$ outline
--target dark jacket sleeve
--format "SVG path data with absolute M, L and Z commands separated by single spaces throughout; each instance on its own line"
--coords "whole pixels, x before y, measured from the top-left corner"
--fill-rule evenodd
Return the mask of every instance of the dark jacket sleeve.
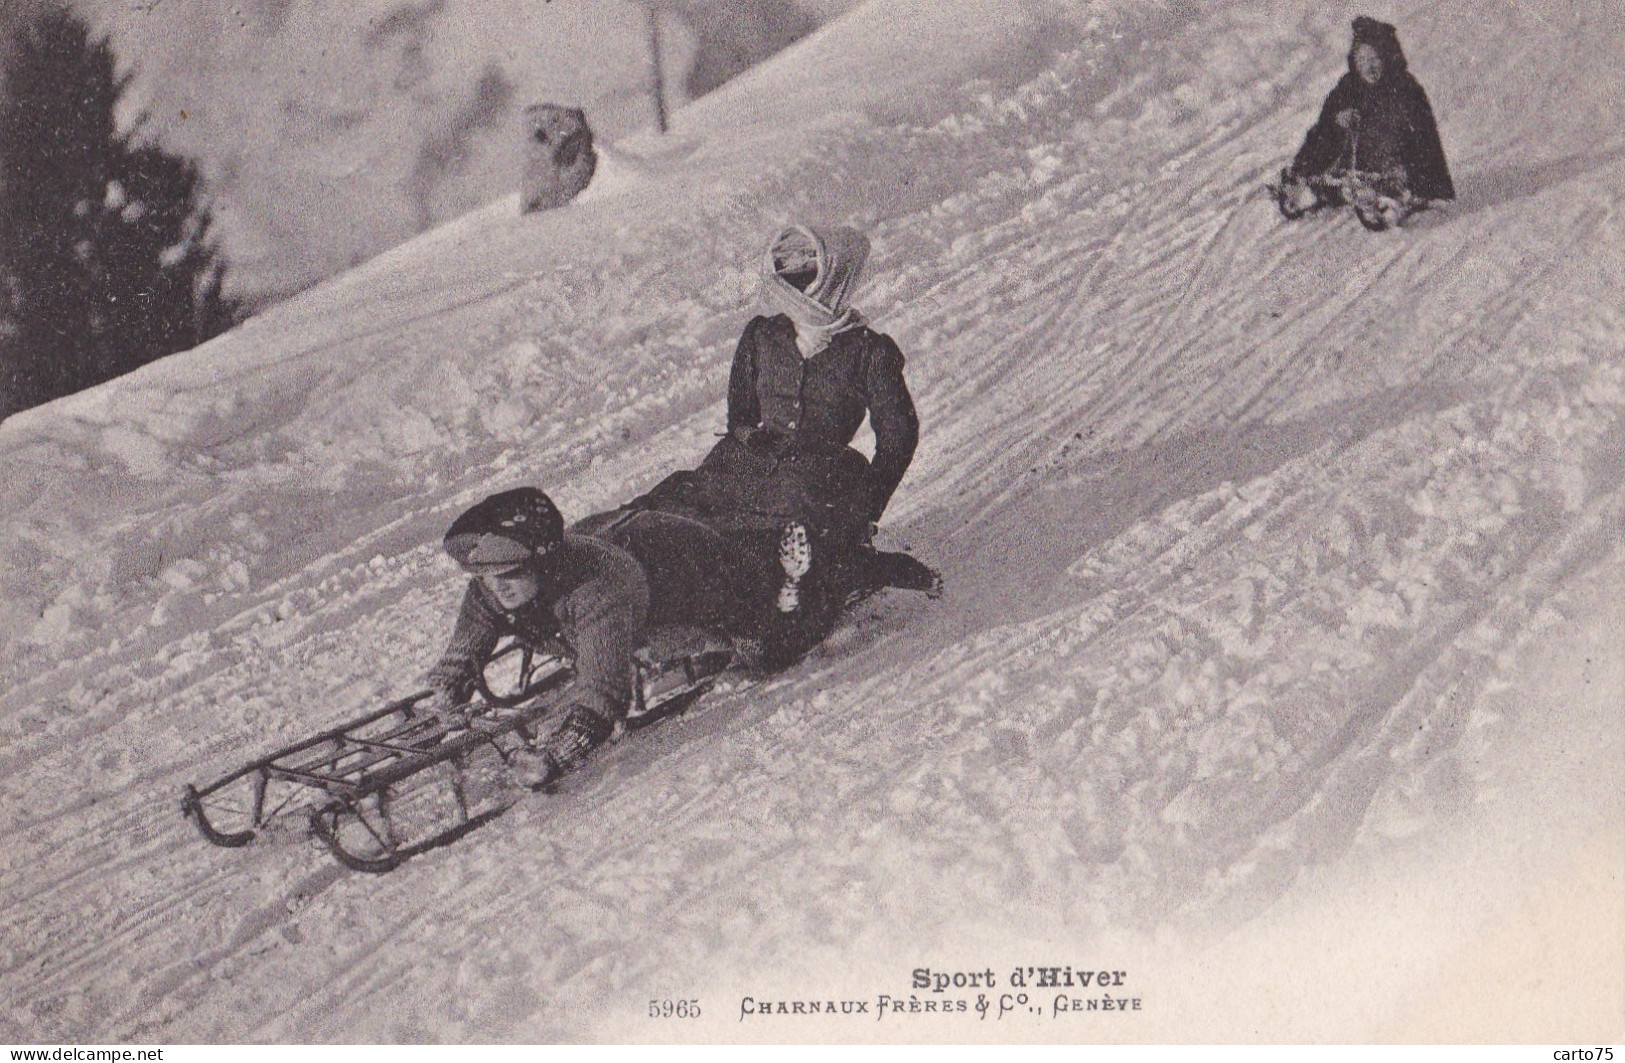
M 625 717 L 631 699 L 633 676 L 633 654 L 642 641 L 644 620 L 648 610 L 647 586 L 623 586 L 603 578 L 588 581 L 565 598 L 558 611 L 564 637 L 573 651 L 575 678 L 572 688 L 571 702 L 585 707 L 606 721 L 613 722 Z
M 454 703 L 461 704 L 470 698 L 479 669 L 499 642 L 502 631 L 501 615 L 487 602 L 476 581 L 469 580 L 449 644 L 440 659 L 427 675 L 427 682 L 432 689 L 450 698 Z
M 918 415 L 904 377 L 904 357 L 895 342 L 888 336 L 877 334 L 869 352 L 866 382 L 869 402 L 869 416 L 876 443 L 869 474 L 869 520 L 878 521 L 909 466 L 917 446 L 919 429 Z
M 1409 125 L 1406 148 L 1406 166 L 1408 183 L 1412 192 L 1422 198 L 1435 200 L 1454 199 L 1455 193 L 1431 104 L 1422 86 L 1412 78 L 1407 88 L 1405 106 Z
M 737 345 L 729 380 L 727 429 L 730 434 L 740 427 L 757 428 L 761 422 L 760 404 L 756 386 L 756 332 L 764 319 L 756 316 L 746 326 Z
M 1356 75 L 1349 73 L 1344 75 L 1325 99 L 1318 119 L 1308 132 L 1290 168 L 1291 174 L 1301 177 L 1320 176 L 1336 166 L 1347 152 L 1348 132 L 1336 123 L 1338 114 L 1345 109 L 1358 109 L 1360 95 Z

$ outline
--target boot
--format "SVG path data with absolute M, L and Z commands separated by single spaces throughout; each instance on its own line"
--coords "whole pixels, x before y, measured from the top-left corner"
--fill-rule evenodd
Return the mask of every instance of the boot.
M 778 593 L 777 606 L 780 613 L 791 613 L 801 605 L 800 582 L 810 569 L 812 558 L 811 543 L 807 528 L 798 521 L 784 526 L 779 543 L 779 561 L 786 578 Z

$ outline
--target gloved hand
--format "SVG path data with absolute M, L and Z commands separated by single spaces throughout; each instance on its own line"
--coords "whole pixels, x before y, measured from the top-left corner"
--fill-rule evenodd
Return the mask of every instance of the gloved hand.
M 1360 112 L 1354 108 L 1346 108 L 1339 111 L 1335 117 L 1336 125 L 1345 130 L 1351 130 L 1357 127 L 1360 121 Z
M 609 739 L 614 729 L 611 723 L 584 706 L 577 705 L 570 708 L 558 728 L 542 742 L 517 752 L 509 766 L 516 784 L 534 790 L 546 787 L 584 761 L 591 751 Z

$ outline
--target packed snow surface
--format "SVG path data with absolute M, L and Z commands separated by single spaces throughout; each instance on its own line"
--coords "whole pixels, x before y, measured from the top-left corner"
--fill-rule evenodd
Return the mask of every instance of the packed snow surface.
M 580 203 L 528 219 L 500 201 L 399 248 L 203 347 L 0 425 L 0 1038 L 52 1042 L 648 1039 L 1615 1039 L 1625 1024 L 1625 721 L 1621 645 L 1625 591 L 1625 238 L 1617 208 L 1625 177 L 1617 3 L 1382 2 L 1437 110 L 1461 198 L 1396 232 L 1369 235 L 1347 214 L 1284 224 L 1259 189 L 1292 151 L 1343 66 L 1352 7 L 1295 0 L 1231 3 L 873 2 L 682 113 L 671 138 L 627 145 Z M 535 482 L 573 517 L 614 505 L 702 456 L 720 430 L 731 346 L 752 309 L 758 249 L 790 217 L 862 223 L 876 246 L 860 306 L 901 345 L 925 428 L 881 536 L 945 572 L 942 601 L 895 593 L 870 603 L 803 665 L 614 745 L 564 786 L 381 878 L 348 872 L 300 840 L 217 850 L 179 816 L 180 789 L 414 689 L 445 638 L 462 582 L 437 541 L 459 509 L 495 489 Z M 740 1020 L 741 1001 L 908 998 L 912 968 L 1010 971 L 1021 965 L 1121 969 L 1138 1012 L 928 1015 Z M 700 998 L 701 1020 L 648 1019 L 650 999 Z

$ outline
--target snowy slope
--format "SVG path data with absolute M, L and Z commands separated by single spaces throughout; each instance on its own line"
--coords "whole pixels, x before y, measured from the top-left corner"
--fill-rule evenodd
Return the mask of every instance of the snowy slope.
M 561 4 L 508 0 L 347 0 L 337 3 L 256 0 L 226 5 L 210 0 L 131 4 L 120 0 L 75 0 L 74 6 L 111 40 L 131 80 L 122 105 L 128 123 L 143 115 L 142 133 L 199 162 L 211 197 L 216 229 L 228 262 L 227 288 L 257 303 L 275 301 L 515 187 L 523 165 L 522 108 L 543 101 L 583 107 L 599 141 L 613 142 L 656 123 L 650 83 L 647 5 L 608 0 Z M 689 78 L 697 72 L 703 92 L 783 46 L 786 36 L 837 14 L 843 0 L 831 0 L 815 17 L 788 0 L 735 0 L 686 2 L 662 5 L 662 57 L 673 107 L 686 101 Z
M 1341 67 L 1352 8 L 1305 3 L 912 4 L 875 0 L 686 111 L 669 143 L 636 145 L 582 204 L 521 222 L 500 202 L 413 241 L 197 350 L 0 425 L 0 835 L 0 1028 L 8 1039 L 86 1041 L 781 1038 L 1581 1039 L 1614 1036 L 1625 1022 L 1625 723 L 1620 662 L 1625 373 L 1619 197 L 1625 180 L 1616 6 L 1384 3 L 1439 114 L 1462 198 L 1401 232 L 1372 237 L 1346 216 L 1285 225 L 1256 190 L 1294 147 Z M 904 348 L 925 431 L 883 535 L 945 570 L 945 599 L 886 598 L 793 673 L 616 746 L 567 786 L 382 879 L 343 873 L 303 844 L 216 851 L 175 814 L 180 788 L 411 688 L 443 639 L 459 586 L 437 538 L 457 509 L 494 488 L 538 482 L 573 516 L 611 505 L 704 453 L 719 428 L 731 345 L 751 306 L 757 245 L 782 218 L 849 218 L 871 227 L 876 255 L 860 304 Z M 907 994 L 913 966 L 1005 969 L 1021 963 L 1129 968 L 1145 1012 L 1023 1023 L 901 1016 L 887 1026 L 739 1025 L 739 997 Z M 640 1017 L 649 997 L 701 995 L 705 1021 L 666 1027 Z

